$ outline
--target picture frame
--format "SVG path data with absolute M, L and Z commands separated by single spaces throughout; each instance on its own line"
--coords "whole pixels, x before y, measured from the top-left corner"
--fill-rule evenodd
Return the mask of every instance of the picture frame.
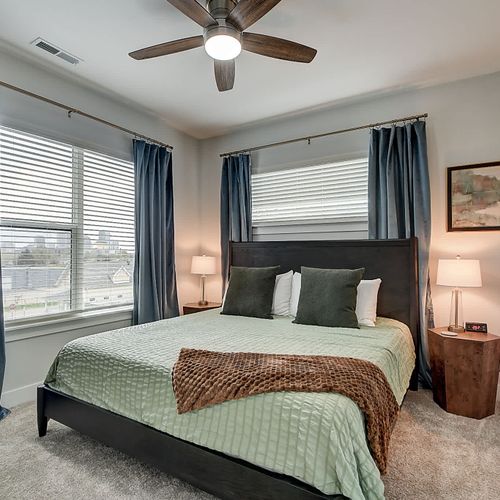
M 500 161 L 452 167 L 447 168 L 447 192 L 448 232 L 469 231 L 500 231 Z

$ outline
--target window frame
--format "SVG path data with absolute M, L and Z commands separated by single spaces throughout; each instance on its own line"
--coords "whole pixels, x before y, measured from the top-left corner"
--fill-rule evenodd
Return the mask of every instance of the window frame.
M 12 341 L 82 328 L 120 321 L 132 320 L 133 301 L 112 306 L 106 305 L 89 309 L 83 309 L 83 279 L 84 257 L 84 198 L 83 194 L 84 184 L 84 162 L 85 152 L 107 156 L 122 161 L 128 161 L 119 156 L 114 157 L 109 152 L 105 153 L 43 135 L 38 132 L 25 131 L 17 127 L 0 126 L 18 133 L 32 136 L 49 141 L 58 142 L 72 148 L 72 168 L 71 172 L 72 186 L 72 222 L 39 222 L 31 220 L 10 218 L 0 218 L 0 228 L 41 230 L 50 231 L 66 231 L 70 233 L 71 242 L 70 259 L 70 310 L 62 312 L 15 319 L 5 319 L 6 341 Z M 79 326 L 74 323 L 83 321 L 83 325 Z
M 109 329 L 121 328 L 126 321 L 128 326 L 132 324 L 132 308 L 128 306 L 115 306 L 114 308 L 102 309 L 101 310 L 95 309 L 81 313 L 49 315 L 34 317 L 29 319 L 13 320 L 5 323 L 6 335 L 6 343 L 54 334 L 67 333 L 77 330 L 85 331 L 85 334 L 91 334 L 103 331 L 100 327 L 104 325 L 110 325 Z

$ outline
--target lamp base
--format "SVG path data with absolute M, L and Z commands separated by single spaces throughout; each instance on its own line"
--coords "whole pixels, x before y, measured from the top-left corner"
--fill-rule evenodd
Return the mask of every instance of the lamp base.
M 449 325 L 448 327 L 448 331 L 455 333 L 464 333 L 465 331 L 464 327 L 459 325 Z
M 208 301 L 205 298 L 205 285 L 206 275 L 201 275 L 201 280 L 200 278 L 201 284 L 201 298 L 198 302 L 198 305 L 201 306 L 206 306 L 208 305 Z
M 456 288 L 452 292 L 451 304 L 448 331 L 455 333 L 462 333 L 465 331 L 464 327 L 463 318 L 462 297 L 462 293 L 460 289 Z

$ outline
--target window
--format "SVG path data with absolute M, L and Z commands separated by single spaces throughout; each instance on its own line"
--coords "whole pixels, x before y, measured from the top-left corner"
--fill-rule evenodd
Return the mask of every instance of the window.
M 134 258 L 134 175 L 132 163 L 90 151 L 0 126 L 0 247 L 2 254 L 2 270 L 5 320 L 17 320 L 131 304 L 133 299 L 132 281 Z
M 367 238 L 368 202 L 368 169 L 367 158 L 261 173 L 252 173 L 252 221 L 254 236 L 256 240 Z

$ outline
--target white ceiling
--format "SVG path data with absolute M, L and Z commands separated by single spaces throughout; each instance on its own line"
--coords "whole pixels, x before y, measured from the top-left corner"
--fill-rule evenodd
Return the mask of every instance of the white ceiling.
M 0 0 L 0 38 L 17 47 L 32 52 L 48 65 L 56 65 L 159 114 L 177 128 L 201 139 L 223 133 L 232 128 L 271 117 L 391 89 L 425 85 L 500 71 L 500 0 L 282 0 L 272 11 L 248 30 L 295 40 L 318 49 L 317 58 L 309 65 L 279 61 L 244 52 L 238 59 L 235 90 L 219 94 L 214 81 L 212 62 L 202 48 L 148 61 L 135 61 L 127 56 L 129 51 L 169 40 L 200 34 L 202 29 L 164 0 Z M 86 61 L 75 68 L 29 45 L 38 35 Z

